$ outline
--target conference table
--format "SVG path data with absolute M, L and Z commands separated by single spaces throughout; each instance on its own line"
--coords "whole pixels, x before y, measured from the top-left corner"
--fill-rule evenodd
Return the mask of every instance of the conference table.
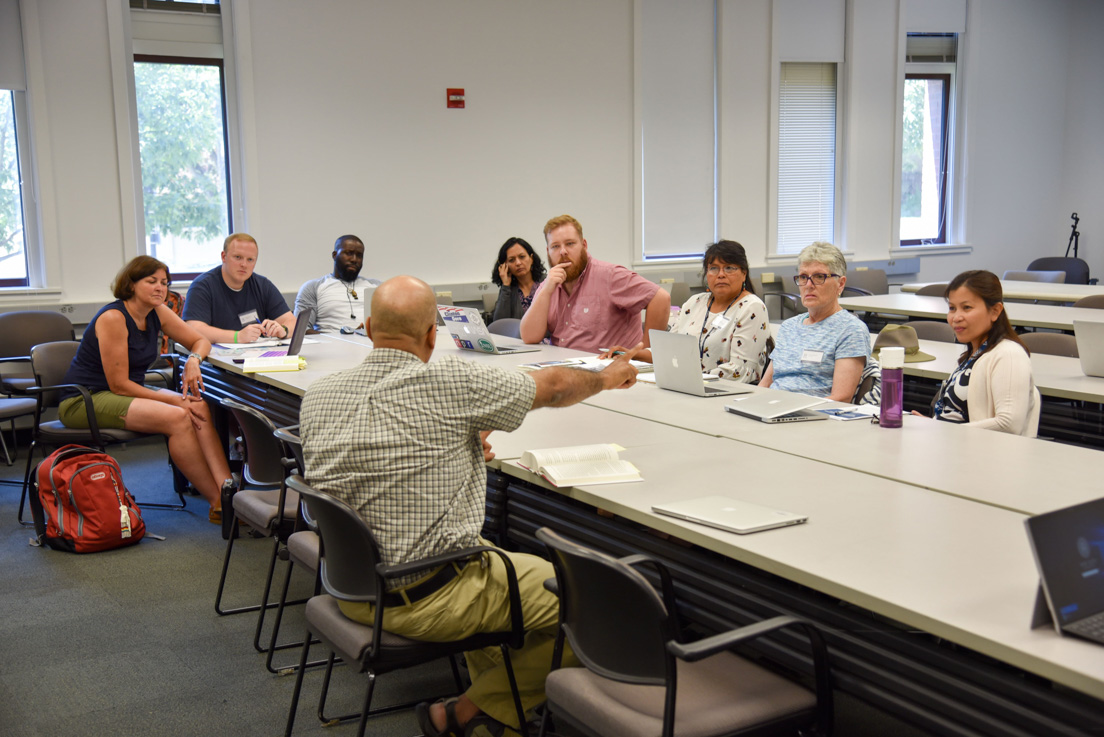
M 905 293 L 850 297 L 841 297 L 839 303 L 843 308 L 853 312 L 898 315 L 922 319 L 945 320 L 947 315 L 947 302 L 941 297 Z M 1045 304 L 1026 304 L 1005 302 L 1005 310 L 1013 326 L 1050 329 L 1072 332 L 1074 320 L 1104 322 L 1104 310 Z
M 1055 283 L 1012 280 L 1002 280 L 1001 285 L 1005 299 L 1027 299 L 1045 302 L 1070 303 L 1087 296 L 1104 295 L 1104 286 L 1098 285 Z M 903 283 L 900 288 L 901 292 L 914 293 L 931 284 L 941 284 L 945 286 L 946 282 Z
M 787 612 L 819 623 L 830 646 L 836 686 L 935 734 L 1092 735 L 1104 728 L 1104 652 L 1093 644 L 1058 636 L 1052 628 L 1030 629 L 1038 581 L 1024 529 L 1025 516 L 1100 496 L 1098 451 L 907 417 L 898 431 L 863 422 L 824 421 L 767 425 L 724 412 L 725 399 L 684 396 L 640 382 L 630 389 L 601 393 L 572 408 L 536 410 L 516 432 L 490 435 L 496 458 L 488 466 L 488 534 L 506 546 L 539 551 L 534 532 L 543 525 L 617 556 L 643 552 L 667 563 L 675 578 L 683 617 L 704 633 Z M 368 340 L 354 337 L 316 336 L 302 350 L 307 370 L 246 376 L 230 356 L 214 354 L 202 370 L 209 394 L 253 403 L 282 425 L 297 421 L 297 400 L 316 378 L 359 362 L 372 349 Z M 642 471 L 643 482 L 556 489 L 515 462 L 526 449 L 612 442 Z M 742 536 L 654 514 L 653 503 L 717 494 L 809 515 L 806 524 Z M 756 645 L 757 654 L 800 674 L 812 670 L 806 650 L 796 635 L 781 634 Z M 520 364 L 586 355 L 545 346 L 540 352 L 510 356 L 463 353 L 465 358 L 511 369 Z M 432 360 L 460 354 L 442 332 Z

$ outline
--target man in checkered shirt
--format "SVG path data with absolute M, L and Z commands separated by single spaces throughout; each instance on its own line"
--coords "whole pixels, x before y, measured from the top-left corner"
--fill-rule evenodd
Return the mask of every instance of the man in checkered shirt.
M 479 536 L 485 513 L 486 459 L 493 457 L 485 436 L 492 430 L 516 430 L 532 408 L 569 406 L 605 389 L 622 388 L 635 384 L 636 371 L 629 363 L 634 349 L 599 373 L 556 367 L 525 373 L 450 357 L 429 363 L 435 345 L 437 312 L 432 288 L 414 277 L 402 276 L 387 281 L 374 292 L 367 328 L 375 348 L 359 366 L 318 380 L 304 395 L 300 416 L 307 482 L 354 506 L 373 530 L 384 564 L 405 563 L 485 543 Z M 449 641 L 484 631 L 501 631 L 509 628 L 505 566 L 499 556 L 485 555 L 482 560 L 392 582 L 401 604 L 386 607 L 384 629 L 415 639 Z M 526 711 L 542 702 L 558 615 L 558 600 L 542 586 L 554 573 L 550 563 L 536 556 L 511 553 L 521 592 L 527 634 L 525 647 L 511 656 Z M 426 734 L 448 734 L 476 717 L 518 727 L 508 680 L 498 649 L 492 648 L 466 654 L 473 685 L 458 701 L 419 706 L 418 715 Z M 373 624 L 372 604 L 341 602 L 341 610 L 353 620 Z

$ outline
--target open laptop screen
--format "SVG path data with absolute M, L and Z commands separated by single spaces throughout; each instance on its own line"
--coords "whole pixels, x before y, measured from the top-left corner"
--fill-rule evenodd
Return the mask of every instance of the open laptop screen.
M 1104 611 L 1104 498 L 1032 517 L 1026 520 L 1029 535 L 1053 614 L 1058 625 L 1063 625 Z

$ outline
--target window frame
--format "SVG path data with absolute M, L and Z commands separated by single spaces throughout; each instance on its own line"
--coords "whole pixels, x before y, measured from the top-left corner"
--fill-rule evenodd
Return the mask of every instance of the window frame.
M 954 167 L 955 100 L 956 96 L 954 62 L 937 63 L 907 63 L 901 92 L 902 106 L 902 119 L 900 123 L 903 128 L 903 102 L 907 80 L 937 79 L 945 81 L 943 95 L 942 138 L 940 190 L 940 226 L 938 236 L 933 238 L 905 239 L 898 237 L 899 246 L 904 249 L 923 247 L 943 247 L 949 245 L 948 236 L 953 209 L 952 174 Z M 900 175 L 903 181 L 903 136 L 897 160 Z M 901 217 L 901 204 L 899 196 L 897 206 L 899 229 Z
M 135 53 L 130 63 L 155 63 L 215 67 L 219 70 L 224 158 L 224 178 L 226 189 L 227 234 L 236 232 L 234 228 L 234 183 L 232 177 L 230 132 L 225 64 L 223 58 L 207 57 L 197 57 Z M 141 164 L 139 155 L 137 191 L 141 201 L 140 216 L 142 220 L 142 236 L 141 248 L 144 253 L 150 255 L 145 235 L 145 208 L 144 195 L 141 177 Z M 190 281 L 199 276 L 204 271 L 186 272 L 173 270 L 174 281 Z M 138 133 L 136 128 L 135 145 L 138 146 Z M 135 90 L 134 100 L 137 108 L 137 94 Z
M 31 148 L 28 141 L 29 131 L 26 92 L 19 90 L 3 90 L 10 94 L 13 108 L 13 119 L 15 138 L 17 173 L 19 179 L 20 209 L 23 225 L 22 233 L 25 275 L 24 279 L 0 279 L 0 289 L 28 289 L 34 284 L 44 283 L 41 266 L 37 261 L 41 256 L 38 246 L 37 212 L 34 208 L 36 200 L 34 196 Z

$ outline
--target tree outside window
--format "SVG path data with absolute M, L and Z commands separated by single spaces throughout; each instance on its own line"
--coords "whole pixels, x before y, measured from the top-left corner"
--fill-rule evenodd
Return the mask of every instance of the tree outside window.
M 147 253 L 168 263 L 175 277 L 190 278 L 218 263 L 223 239 L 231 229 L 221 60 L 136 56 L 134 65 Z

